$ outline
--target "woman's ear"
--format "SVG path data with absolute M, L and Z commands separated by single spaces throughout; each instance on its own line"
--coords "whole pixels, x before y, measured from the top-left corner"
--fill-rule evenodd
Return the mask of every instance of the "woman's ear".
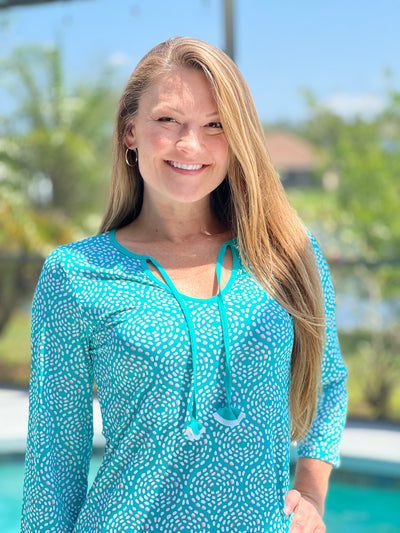
M 133 150 L 136 148 L 136 142 L 135 127 L 133 123 L 132 123 L 127 126 L 127 127 L 125 131 L 124 138 L 125 145 L 130 149 Z

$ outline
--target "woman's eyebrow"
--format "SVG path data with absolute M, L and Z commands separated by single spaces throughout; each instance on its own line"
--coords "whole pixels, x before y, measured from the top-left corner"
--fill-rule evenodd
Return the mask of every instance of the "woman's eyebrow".
M 185 116 L 185 113 L 181 110 L 175 107 L 174 107 L 167 105 L 158 105 L 154 110 L 154 112 L 162 112 L 171 111 L 176 113 L 182 116 Z M 212 112 L 205 115 L 208 118 L 219 117 L 219 111 L 217 110 Z

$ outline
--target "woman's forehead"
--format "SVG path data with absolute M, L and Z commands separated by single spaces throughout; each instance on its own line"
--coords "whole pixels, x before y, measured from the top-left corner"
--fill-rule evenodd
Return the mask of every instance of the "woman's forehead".
M 159 75 L 147 89 L 142 96 L 139 103 L 139 107 L 150 105 L 155 106 L 157 105 L 168 104 L 177 106 L 182 105 L 191 105 L 206 108 L 210 108 L 210 113 L 216 111 L 216 103 L 211 85 L 203 72 L 194 69 L 182 68 L 177 68 Z

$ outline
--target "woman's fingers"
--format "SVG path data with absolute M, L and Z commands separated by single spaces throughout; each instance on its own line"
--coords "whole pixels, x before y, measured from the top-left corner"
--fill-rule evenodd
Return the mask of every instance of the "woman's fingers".
M 285 502 L 284 513 L 287 515 L 294 513 L 292 522 L 288 533 L 323 533 L 327 530 L 321 516 L 312 502 L 305 498 L 296 490 L 289 491 Z
M 288 492 L 285 502 L 284 511 L 285 514 L 288 515 L 292 513 L 296 510 L 299 505 L 301 499 L 301 495 L 298 491 L 293 489 Z

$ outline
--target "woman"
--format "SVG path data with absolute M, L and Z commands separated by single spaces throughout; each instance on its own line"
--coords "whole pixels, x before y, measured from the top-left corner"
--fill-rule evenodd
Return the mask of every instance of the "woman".
M 221 51 L 194 38 L 174 38 L 158 45 L 142 59 L 130 79 L 119 104 L 114 137 L 114 164 L 110 199 L 100 235 L 57 249 L 46 261 L 35 296 L 32 329 L 33 352 L 30 401 L 30 415 L 22 531 L 128 532 L 324 532 L 322 515 L 330 470 L 338 461 L 338 445 L 346 411 L 345 370 L 338 345 L 334 314 L 334 295 L 327 266 L 318 247 L 290 207 L 266 153 L 262 129 L 249 91 L 235 64 Z M 93 376 L 96 381 L 106 441 L 104 459 L 91 490 L 86 495 L 88 466 L 91 452 Z M 288 492 L 290 438 L 300 441 L 294 488 Z

